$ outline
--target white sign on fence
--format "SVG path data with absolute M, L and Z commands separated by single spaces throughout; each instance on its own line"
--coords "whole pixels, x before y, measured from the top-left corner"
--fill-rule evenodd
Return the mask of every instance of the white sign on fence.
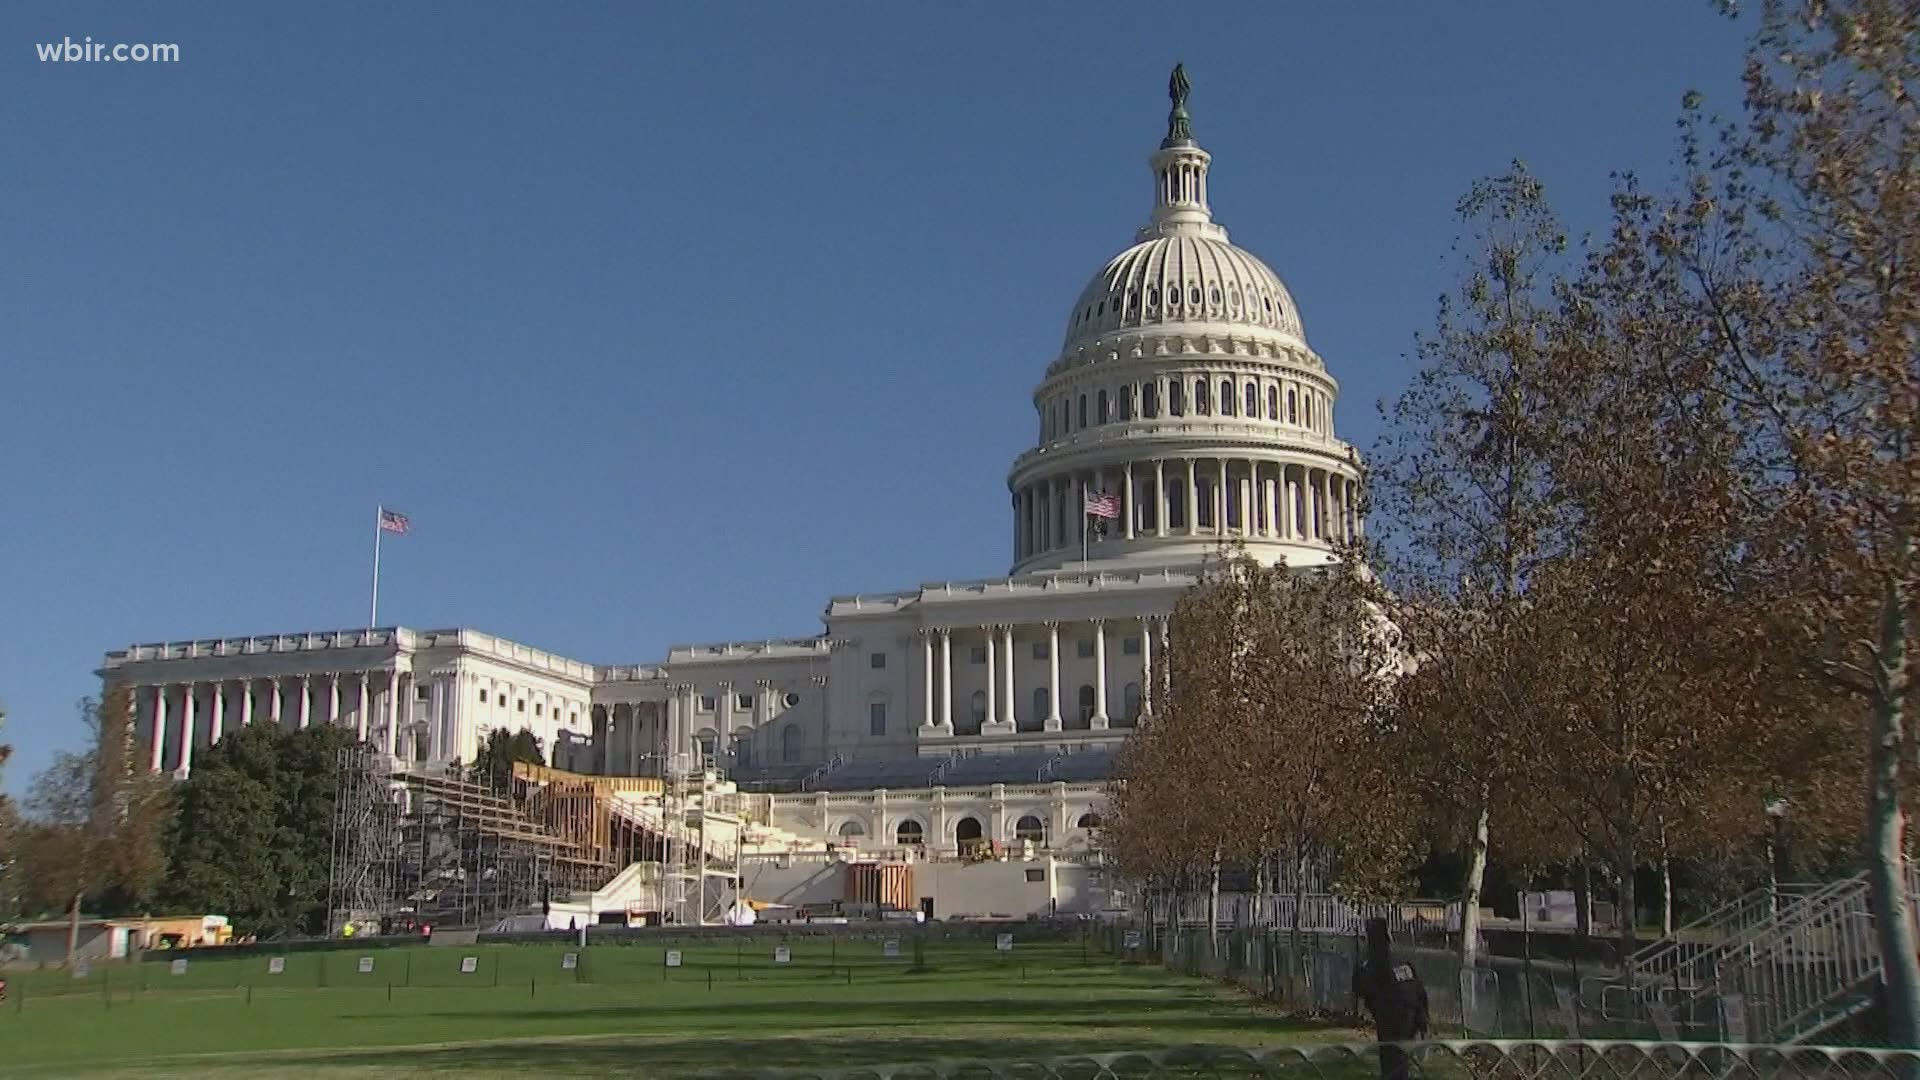
M 1123 943 L 1125 949 L 1134 950 L 1141 948 L 1143 940 L 1142 933 L 1139 929 L 1129 929 L 1124 932 Z
M 791 962 L 791 951 L 789 946 L 783 945 L 775 947 L 774 954 L 774 962 L 777 964 L 787 964 Z
M 898 938 L 886 938 L 883 943 L 883 954 L 886 959 L 898 959 L 900 956 L 900 942 Z
M 279 975 L 284 974 L 286 963 L 286 958 L 282 956 L 269 957 L 268 970 L 269 975 Z
M 1000 933 L 996 939 L 996 947 L 997 951 L 1004 953 L 1012 951 L 1014 943 L 1014 935 L 1010 933 Z
M 477 972 L 477 956 L 465 956 L 461 958 L 460 971 L 463 974 L 473 974 Z
M 563 970 L 576 970 L 578 965 L 578 954 L 575 952 L 566 952 L 562 958 L 562 966 Z
M 682 952 L 679 950 L 668 950 L 665 955 L 665 966 L 669 968 L 678 968 L 682 966 Z
M 370 956 L 365 956 L 358 958 L 357 972 L 364 975 L 373 973 L 374 969 L 374 958 Z
M 170 974 L 174 976 L 181 976 L 186 974 L 188 969 L 188 960 L 184 958 L 176 958 L 171 961 L 170 966 Z

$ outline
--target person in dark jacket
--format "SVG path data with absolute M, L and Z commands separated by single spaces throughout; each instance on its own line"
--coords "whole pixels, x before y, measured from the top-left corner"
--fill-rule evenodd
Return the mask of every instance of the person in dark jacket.
M 1353 977 L 1354 996 L 1373 1019 L 1377 1040 L 1383 1044 L 1416 1041 L 1429 1036 L 1428 995 L 1412 965 L 1393 960 L 1386 919 L 1377 917 L 1367 920 L 1365 954 Z M 1382 1080 L 1407 1080 L 1408 1060 L 1405 1051 L 1395 1046 L 1383 1045 L 1380 1050 Z

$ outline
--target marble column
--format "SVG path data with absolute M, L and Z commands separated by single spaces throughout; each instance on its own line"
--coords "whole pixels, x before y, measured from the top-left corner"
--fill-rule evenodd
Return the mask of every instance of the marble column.
M 1001 718 L 1004 732 L 1010 733 L 1017 731 L 1015 679 L 1015 645 L 1012 624 L 1002 624 L 1000 643 L 1004 656 L 1004 671 L 1001 685 L 1002 699 Z
M 1104 619 L 1096 619 L 1091 621 L 1094 634 L 1094 655 L 1096 671 L 1094 709 L 1090 726 L 1092 730 L 1106 730 L 1110 724 L 1107 708 L 1108 694 L 1106 652 L 1106 624 Z
M 155 686 L 153 719 L 151 731 L 151 744 L 149 748 L 149 760 L 150 772 L 157 773 L 162 770 L 168 708 L 167 694 L 168 686 L 163 683 Z
M 215 681 L 210 686 L 210 732 L 209 745 L 216 743 L 224 736 L 224 693 L 226 684 L 222 681 Z
M 385 730 L 382 741 L 385 752 L 390 756 L 395 754 L 398 741 L 400 722 L 400 711 L 399 707 L 400 685 L 399 672 L 396 668 L 387 670 L 386 675 L 384 696 Z
M 1155 673 L 1153 662 L 1153 642 L 1154 620 L 1149 616 L 1141 619 L 1141 654 L 1142 658 L 1141 703 L 1142 716 L 1151 715 L 1153 710 Z
M 1224 538 L 1230 535 L 1227 521 L 1228 460 L 1223 458 L 1218 461 L 1218 474 L 1216 488 L 1212 500 L 1214 504 L 1214 530 L 1217 535 Z
M 445 700 L 447 695 L 443 678 L 433 677 L 429 685 L 429 723 L 428 756 L 429 760 L 440 760 L 447 757 L 443 740 Z
M 297 678 L 299 697 L 297 715 L 299 728 L 303 730 L 310 726 L 311 714 L 311 688 L 308 675 L 302 675 Z
M 1165 460 L 1155 460 L 1154 465 L 1155 509 L 1154 530 L 1156 538 L 1164 538 L 1168 535 L 1167 524 L 1167 497 L 1165 479 Z
M 667 746 L 671 747 L 677 737 L 677 733 L 684 724 L 681 714 L 681 701 L 677 685 L 668 685 L 667 722 L 664 739 Z M 665 770 L 671 756 L 662 761 L 662 776 L 668 775 Z M 614 709 L 610 705 L 608 713 L 610 726 L 613 721 Z M 664 749 L 660 752 L 665 755 L 671 755 L 670 749 Z
M 1128 462 L 1123 467 L 1123 483 L 1125 504 L 1123 508 L 1124 526 L 1124 538 L 1129 541 L 1135 539 L 1135 522 L 1138 515 L 1138 493 L 1135 482 L 1132 463 Z
M 981 734 L 990 733 L 998 727 L 998 688 L 996 684 L 996 657 L 998 652 L 992 626 L 980 627 L 985 644 L 985 673 L 986 677 L 984 718 Z
M 243 728 L 251 726 L 253 719 L 253 679 L 246 679 L 241 682 L 240 706 L 241 712 L 240 723 Z
M 1049 732 L 1059 732 L 1062 727 L 1060 708 L 1060 663 L 1059 656 L 1060 640 L 1057 622 L 1049 621 L 1045 623 L 1049 634 L 1048 658 L 1049 662 L 1049 697 L 1048 714 L 1044 719 L 1043 730 Z
M 341 699 L 339 681 L 339 672 L 328 675 L 328 711 L 325 723 L 332 726 L 338 726 L 342 720 L 341 707 Z
M 952 716 L 952 698 L 951 633 L 948 628 L 942 628 L 938 631 L 940 644 L 940 679 L 941 691 L 939 699 L 939 726 L 950 735 L 953 731 Z
M 357 740 L 364 741 L 368 738 L 369 726 L 369 700 L 368 673 L 363 671 L 358 674 L 356 725 Z
M 1195 459 L 1189 458 L 1185 460 L 1186 470 L 1185 493 L 1186 534 L 1190 536 L 1199 535 L 1197 473 Z
M 716 761 L 728 745 L 732 735 L 734 706 L 734 697 L 733 682 L 724 681 L 719 684 L 717 706 L 718 719 L 714 753 Z
M 183 707 L 180 727 L 181 733 L 180 748 L 177 758 L 177 774 L 183 778 L 189 775 L 195 736 L 195 683 L 188 682 L 183 685 Z
M 269 708 L 269 720 L 277 728 L 281 725 L 283 689 L 280 677 L 275 677 L 269 680 L 270 691 Z
M 936 727 L 935 696 L 934 637 L 930 631 L 923 629 L 919 632 L 922 645 L 924 674 L 924 708 L 921 728 L 927 730 Z

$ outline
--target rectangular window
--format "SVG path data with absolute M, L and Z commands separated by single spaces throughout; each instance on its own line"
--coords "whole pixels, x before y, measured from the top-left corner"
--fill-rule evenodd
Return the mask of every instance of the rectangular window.
M 1043 869 L 1027 869 L 1025 872 L 1025 880 L 1030 883 L 1037 883 L 1044 882 L 1045 878 L 1045 873 Z
M 983 645 L 978 646 L 973 646 L 970 651 L 970 662 L 974 664 L 985 664 L 987 656 L 987 648 Z
M 1092 639 L 1084 639 L 1077 642 L 1077 655 L 1084 659 L 1093 657 L 1094 653 L 1094 643 Z
M 1131 636 L 1123 638 L 1122 649 L 1124 655 L 1139 655 L 1141 651 L 1141 641 L 1140 637 Z
M 1031 644 L 1031 655 L 1034 660 L 1044 660 L 1048 658 L 1049 644 L 1046 642 L 1037 642 Z
M 753 698 L 751 694 L 738 694 L 736 697 L 736 708 L 743 711 L 751 711 L 753 708 Z
M 520 698 L 517 702 L 517 711 L 523 713 L 526 711 L 526 701 Z
M 877 652 L 870 655 L 870 668 L 875 669 L 885 669 L 887 657 L 885 653 L 881 652 Z
M 482 687 L 479 691 L 479 702 L 483 704 L 488 703 L 488 690 Z
M 539 717 L 543 715 L 543 707 L 541 703 L 536 703 L 533 710 L 535 717 Z
M 699 699 L 699 711 L 711 713 L 716 710 L 716 697 L 709 695 L 702 695 Z
M 421 701 L 430 701 L 430 687 L 424 686 L 416 685 L 416 700 Z
M 870 736 L 880 737 L 886 735 L 886 706 L 884 702 L 872 702 L 869 707 L 869 720 Z

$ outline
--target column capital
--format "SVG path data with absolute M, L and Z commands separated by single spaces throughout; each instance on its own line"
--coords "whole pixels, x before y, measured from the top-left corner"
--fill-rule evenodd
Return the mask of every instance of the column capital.
M 734 687 L 734 683 L 730 680 L 723 680 L 716 684 L 721 691 L 731 691 Z
M 1058 628 L 1060 624 L 1060 620 L 1052 619 L 1041 620 L 1040 624 L 1052 632 L 1057 632 Z
M 950 639 L 951 631 L 951 627 L 939 627 L 934 631 L 942 640 Z
M 1106 617 L 1095 617 L 1087 620 L 1091 625 L 1098 629 L 1103 629 L 1107 621 Z
M 763 678 L 755 680 L 755 686 L 761 689 L 770 689 L 772 685 L 772 680 Z

